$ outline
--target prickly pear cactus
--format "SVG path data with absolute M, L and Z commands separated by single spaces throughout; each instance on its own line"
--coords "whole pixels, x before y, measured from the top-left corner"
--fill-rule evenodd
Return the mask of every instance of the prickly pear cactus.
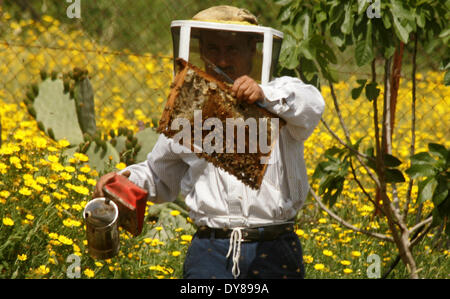
M 117 134 L 112 129 L 109 134 L 111 138 L 110 142 L 115 148 L 119 153 L 121 161 L 128 165 L 140 162 L 145 161 L 147 157 L 147 154 L 151 151 L 159 136 L 153 129 L 147 128 L 135 134 L 130 130 L 126 128 L 119 128 Z
M 194 225 L 187 221 L 187 212 L 177 205 L 173 203 L 165 203 L 163 204 L 153 205 L 148 208 L 148 213 L 147 218 L 157 218 L 156 223 L 144 232 L 144 237 L 152 238 L 152 239 L 156 238 L 162 241 L 166 241 L 172 239 L 176 237 L 175 233 L 176 229 L 183 228 L 183 234 L 193 234 L 195 231 Z
M 80 126 L 83 133 L 95 134 L 97 129 L 96 126 L 95 115 L 94 98 L 94 94 L 92 86 L 87 76 L 87 71 L 75 67 L 72 78 L 75 82 L 74 91 L 74 97 L 76 105 L 78 121 Z
M 120 157 L 118 152 L 110 142 L 104 140 L 100 140 L 97 138 L 93 138 L 95 139 L 90 139 L 82 143 L 78 146 L 77 152 L 83 153 L 89 157 L 89 163 L 90 167 L 91 167 L 99 172 L 100 175 L 113 170 L 115 165 L 120 162 Z
M 64 93 L 64 86 L 62 81 L 59 79 L 48 78 L 38 85 L 34 85 L 27 93 L 27 97 L 25 103 L 29 112 L 38 122 L 38 127 L 49 135 L 53 140 L 58 140 L 66 138 L 71 144 L 80 144 L 83 140 L 83 134 L 78 122 L 76 110 L 75 101 L 71 99 L 68 93 Z
M 74 68 L 74 70 L 58 76 L 58 72 L 53 71 L 49 77 L 44 69 L 40 73 L 42 82 L 31 85 L 27 92 L 24 102 L 30 115 L 38 121 L 38 127 L 54 140 L 67 139 L 73 147 L 66 149 L 66 155 L 70 157 L 77 151 L 89 155 L 89 165 L 100 173 L 113 169 L 117 163 L 122 162 L 128 165 L 146 160 L 147 154 L 151 151 L 159 136 L 152 128 L 146 128 L 135 135 L 133 131 L 126 128 L 118 128 L 117 134 L 113 129 L 107 135 L 97 131 L 95 116 L 94 93 L 88 78 L 88 72 L 79 68 Z
M 156 131 L 151 128 L 147 128 L 143 130 L 138 132 L 135 137 L 137 138 L 138 142 L 138 143 L 141 147 L 137 153 L 135 160 L 137 162 L 141 162 L 146 160 L 147 159 L 147 155 L 150 153 L 153 148 L 159 137 L 159 135 Z
M 76 68 L 72 71 L 62 75 L 62 80 L 58 78 L 58 73 L 53 71 L 49 78 L 46 71 L 41 70 L 40 74 L 42 82 L 38 84 L 31 85 L 27 93 L 24 101 L 29 113 L 38 121 L 39 128 L 52 138 L 58 140 L 65 138 L 72 144 L 76 145 L 83 141 L 83 133 L 95 134 L 96 130 L 94 102 L 94 95 L 92 87 L 87 76 L 87 71 Z

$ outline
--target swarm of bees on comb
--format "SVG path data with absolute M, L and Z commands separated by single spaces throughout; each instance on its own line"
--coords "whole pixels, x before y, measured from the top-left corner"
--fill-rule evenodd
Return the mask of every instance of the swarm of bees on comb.
M 172 123 L 177 119 L 184 119 L 189 122 L 191 132 L 188 144 L 190 150 L 200 157 L 231 174 L 253 189 L 259 189 L 267 166 L 267 162 L 276 139 L 277 134 L 273 134 L 272 119 L 277 119 L 278 130 L 286 123 L 277 116 L 256 105 L 237 100 L 231 93 L 231 85 L 221 81 L 182 59 L 176 59 L 177 71 L 175 79 L 171 87 L 171 91 L 160 121 L 157 131 L 172 139 L 181 129 L 173 129 Z M 250 140 L 251 136 L 248 119 L 252 118 L 266 125 L 261 127 L 267 131 L 263 135 L 268 139 L 263 141 L 269 146 L 269 150 L 261 151 L 260 143 L 256 143 L 256 150 L 252 150 L 251 143 L 256 141 Z M 243 123 L 242 127 L 245 131 L 245 143 L 238 149 L 238 144 L 243 140 L 236 140 L 238 135 L 237 126 L 233 127 L 233 142 L 229 143 L 226 139 L 227 119 L 239 120 Z M 213 145 L 219 144 L 221 150 L 209 151 L 195 149 L 195 133 L 195 129 L 201 130 L 201 139 L 200 147 L 208 137 Z M 224 134 L 215 134 L 212 141 L 210 133 L 216 128 L 212 125 L 210 131 L 202 125 L 211 117 L 221 121 Z M 195 113 L 201 112 L 201 121 L 195 120 Z M 260 137 L 261 123 L 258 127 L 258 139 Z M 186 145 L 185 140 L 179 140 L 180 144 Z M 266 162 L 262 164 L 264 158 Z

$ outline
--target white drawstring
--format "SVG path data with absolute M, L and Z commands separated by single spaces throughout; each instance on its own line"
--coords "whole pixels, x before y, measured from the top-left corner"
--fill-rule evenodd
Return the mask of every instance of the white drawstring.
M 235 279 L 240 275 L 239 262 L 240 254 L 241 250 L 242 232 L 241 230 L 244 228 L 238 227 L 233 229 L 230 238 L 230 243 L 228 252 L 226 257 L 228 258 L 230 255 L 232 251 L 233 253 L 232 260 L 233 262 L 232 273 Z

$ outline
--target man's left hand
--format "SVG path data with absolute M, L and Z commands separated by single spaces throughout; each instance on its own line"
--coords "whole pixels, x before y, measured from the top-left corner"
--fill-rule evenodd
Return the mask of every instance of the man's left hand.
M 245 75 L 236 79 L 232 87 L 233 96 L 240 100 L 245 101 L 251 104 L 257 101 L 262 101 L 265 97 L 263 91 L 256 81 L 250 77 Z

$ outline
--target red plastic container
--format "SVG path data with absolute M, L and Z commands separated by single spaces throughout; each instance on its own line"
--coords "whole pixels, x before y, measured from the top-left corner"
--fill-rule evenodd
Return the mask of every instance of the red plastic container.
M 139 235 L 142 231 L 145 211 L 148 193 L 147 191 L 139 187 L 123 176 L 119 175 L 116 175 L 106 183 L 103 189 L 105 196 L 114 202 L 118 206 L 119 212 L 119 225 L 135 236 Z

